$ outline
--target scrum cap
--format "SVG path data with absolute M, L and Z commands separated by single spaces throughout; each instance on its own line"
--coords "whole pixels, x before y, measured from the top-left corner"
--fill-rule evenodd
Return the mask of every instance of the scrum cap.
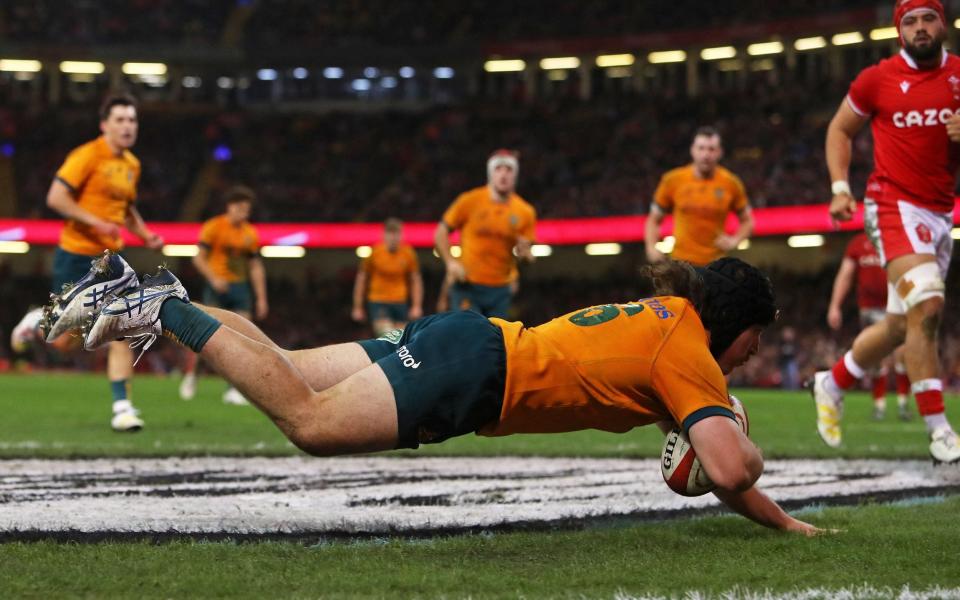
M 704 282 L 704 291 L 700 317 L 706 329 L 710 331 L 710 352 L 717 359 L 742 332 L 755 325 L 767 326 L 775 321 L 778 315 L 772 284 L 767 276 L 758 269 L 741 260 L 731 257 L 724 257 L 710 263 L 705 267 L 697 269 Z

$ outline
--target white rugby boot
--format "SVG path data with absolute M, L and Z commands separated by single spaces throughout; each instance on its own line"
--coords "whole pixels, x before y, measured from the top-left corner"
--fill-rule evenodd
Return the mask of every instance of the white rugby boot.
M 187 401 L 191 400 L 195 397 L 196 391 L 197 377 L 195 373 L 186 373 L 181 380 L 179 387 L 179 395 L 181 399 Z
M 44 307 L 37 307 L 27 312 L 21 320 L 14 327 L 11 332 L 11 348 L 16 353 L 24 353 L 36 340 L 40 338 L 39 325 L 43 315 Z
M 828 379 L 831 375 L 829 371 L 820 371 L 815 373 L 810 388 L 811 394 L 815 402 L 817 414 L 817 432 L 825 444 L 832 448 L 838 448 L 842 442 L 842 435 L 840 425 L 843 409 L 843 398 L 841 394 L 833 390 L 827 385 Z
M 122 294 L 137 287 L 139 283 L 135 272 L 122 257 L 106 250 L 103 255 L 91 260 L 91 268 L 85 276 L 75 283 L 67 285 L 59 295 L 51 294 L 51 301 L 45 308 L 39 327 L 45 339 L 50 342 L 69 330 L 79 330 L 92 313 L 112 294 Z
M 238 406 L 244 406 L 249 405 L 249 401 L 235 388 L 231 387 L 222 394 L 222 401 L 226 404 Z
M 84 326 L 84 347 L 88 350 L 92 350 L 108 342 L 125 338 L 135 338 L 130 347 L 140 349 L 137 361 L 162 333 L 162 329 L 159 316 L 161 306 L 167 299 L 176 298 L 181 301 L 189 302 L 188 294 L 182 284 L 170 271 L 162 267 L 155 276 L 146 276 L 140 286 L 121 295 L 114 295 L 109 298 L 93 313 Z
M 933 459 L 935 464 L 944 463 L 954 463 L 960 460 L 960 440 L 955 432 L 948 426 L 944 426 L 934 430 L 931 434 L 931 440 L 929 448 L 930 455 Z
M 140 431 L 144 427 L 144 422 L 139 416 L 139 411 L 131 407 L 125 410 L 115 412 L 111 420 L 111 428 L 117 432 L 127 432 L 131 433 Z

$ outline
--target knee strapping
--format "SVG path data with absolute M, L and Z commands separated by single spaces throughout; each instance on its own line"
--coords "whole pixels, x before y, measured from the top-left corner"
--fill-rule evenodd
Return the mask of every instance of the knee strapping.
M 936 262 L 927 262 L 916 266 L 907 271 L 897 282 L 895 287 L 907 310 L 911 309 L 926 300 L 938 297 L 945 298 L 945 283 L 941 275 L 940 270 Z

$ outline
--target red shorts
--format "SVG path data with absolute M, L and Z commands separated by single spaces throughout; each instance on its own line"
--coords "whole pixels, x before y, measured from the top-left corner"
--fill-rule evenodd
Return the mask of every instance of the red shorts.
M 919 207 L 904 200 L 864 198 L 864 225 L 866 234 L 877 249 L 884 267 L 896 258 L 911 254 L 930 255 L 935 257 L 942 279 L 946 279 L 953 247 L 952 228 L 952 213 L 942 213 Z M 892 285 L 888 283 L 888 300 L 887 313 L 904 314 L 906 309 Z

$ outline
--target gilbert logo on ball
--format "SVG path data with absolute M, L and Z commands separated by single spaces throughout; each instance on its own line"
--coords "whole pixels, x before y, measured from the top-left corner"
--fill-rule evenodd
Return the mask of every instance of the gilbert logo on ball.
M 680 427 L 676 427 L 667 434 L 661 454 L 661 471 L 664 479 L 670 489 L 683 496 L 699 496 L 714 490 L 715 486 L 700 463 L 686 433 Z M 745 435 L 749 435 L 749 421 L 742 403 L 731 394 L 730 402 L 738 425 Z

